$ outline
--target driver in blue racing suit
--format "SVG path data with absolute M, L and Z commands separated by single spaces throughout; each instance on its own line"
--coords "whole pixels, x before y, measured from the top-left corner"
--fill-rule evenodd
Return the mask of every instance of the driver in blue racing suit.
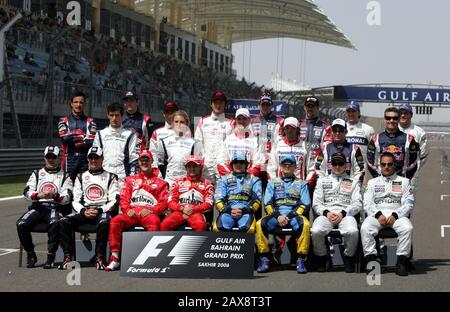
M 262 193 L 262 187 L 260 179 L 247 172 L 249 163 L 245 153 L 237 152 L 231 156 L 230 166 L 232 167 L 232 172 L 222 177 L 218 182 L 215 194 L 215 204 L 220 214 L 213 226 L 214 232 L 223 231 L 235 231 L 251 233 L 255 233 L 255 220 L 254 213 L 261 207 Z
M 256 227 L 256 242 L 260 259 L 260 264 L 256 272 L 263 273 L 269 271 L 269 234 L 278 228 L 292 228 L 296 234 L 297 254 L 297 273 L 306 273 L 305 260 L 309 251 L 310 241 L 310 223 L 306 217 L 309 213 L 310 203 L 310 197 L 307 183 L 295 177 L 294 173 L 296 168 L 296 158 L 292 155 L 284 155 L 280 161 L 283 176 L 270 180 L 267 186 L 264 198 L 264 204 L 267 215 L 257 222 Z

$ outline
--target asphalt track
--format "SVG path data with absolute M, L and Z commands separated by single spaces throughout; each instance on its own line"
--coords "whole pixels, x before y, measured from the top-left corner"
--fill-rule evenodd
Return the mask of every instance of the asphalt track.
M 381 286 L 368 286 L 365 274 L 347 274 L 337 267 L 333 272 L 321 273 L 311 272 L 305 275 L 297 275 L 294 268 L 271 272 L 267 274 L 259 275 L 255 272 L 255 278 L 250 280 L 218 279 L 145 279 L 121 277 L 119 272 L 103 272 L 89 266 L 81 268 L 81 286 L 68 286 L 66 282 L 66 272 L 57 270 L 44 270 L 40 267 L 45 260 L 46 248 L 46 236 L 41 234 L 33 235 L 39 260 L 38 267 L 32 269 L 18 268 L 18 239 L 14 223 L 25 210 L 26 204 L 23 199 L 19 199 L 0 202 L 0 291 L 17 291 L 21 292 L 36 291 L 116 291 L 183 292 L 187 291 L 200 292 L 217 291 L 232 292 L 313 291 L 386 291 L 390 292 L 427 291 L 450 291 L 450 196 L 441 199 L 441 195 L 450 195 L 450 173 L 450 165 L 447 161 L 447 157 L 450 153 L 448 142 L 432 142 L 432 149 L 428 162 L 421 173 L 420 184 L 416 197 L 416 204 L 413 218 L 414 230 L 414 248 L 415 270 L 407 277 L 398 277 L 391 269 L 381 275 Z M 445 237 L 441 237 L 441 225 L 449 225 L 444 231 Z

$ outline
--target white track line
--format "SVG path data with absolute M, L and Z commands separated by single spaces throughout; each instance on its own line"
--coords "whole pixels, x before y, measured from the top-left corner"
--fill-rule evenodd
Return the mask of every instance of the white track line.
M 4 198 L 0 198 L 0 202 L 3 201 L 13 200 L 23 198 L 23 195 L 19 196 L 9 197 Z
M 0 248 L 0 256 L 2 256 L 16 252 L 20 251 L 18 250 L 20 249 L 12 249 Z

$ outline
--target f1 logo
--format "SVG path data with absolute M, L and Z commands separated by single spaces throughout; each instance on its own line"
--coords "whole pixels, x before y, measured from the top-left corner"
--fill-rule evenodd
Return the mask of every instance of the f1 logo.
M 207 238 L 206 236 L 201 236 L 183 235 L 177 243 L 172 249 L 168 255 L 168 257 L 174 257 L 170 263 L 170 265 L 183 265 L 187 264 Z M 162 236 L 153 236 L 142 251 L 134 261 L 132 265 L 142 265 L 151 257 L 157 257 L 163 249 L 157 247 L 161 244 L 169 242 L 174 236 Z
M 156 248 L 159 244 L 163 244 L 171 240 L 174 236 L 153 236 L 146 246 L 135 260 L 132 265 L 142 265 L 146 262 L 149 257 L 157 257 L 161 251 L 163 249 Z

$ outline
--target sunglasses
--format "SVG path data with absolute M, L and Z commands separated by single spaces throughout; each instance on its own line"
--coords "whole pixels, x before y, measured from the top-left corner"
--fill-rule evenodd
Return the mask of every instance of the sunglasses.
M 100 159 L 100 156 L 96 155 L 92 155 L 88 156 L 88 159 L 96 159 L 94 160 Z
M 333 127 L 332 132 L 337 133 L 345 133 L 345 129 L 341 128 L 336 128 L 338 129 L 334 128 Z
M 385 120 L 389 121 L 390 120 L 398 121 L 399 119 L 399 117 L 397 116 L 385 116 L 385 118 L 384 116 Z
M 46 154 L 45 159 L 54 159 L 52 160 L 57 159 L 57 156 L 53 155 L 52 155 L 47 155 Z
M 332 166 L 335 167 L 341 167 L 345 165 L 345 162 L 340 162 L 341 161 L 337 162 L 332 162 Z
M 383 167 L 393 167 L 394 165 L 394 163 L 392 162 L 390 163 L 380 163 L 380 166 Z
M 286 168 L 295 166 L 295 164 L 294 163 L 286 162 L 281 164 L 282 167 L 286 167 Z

